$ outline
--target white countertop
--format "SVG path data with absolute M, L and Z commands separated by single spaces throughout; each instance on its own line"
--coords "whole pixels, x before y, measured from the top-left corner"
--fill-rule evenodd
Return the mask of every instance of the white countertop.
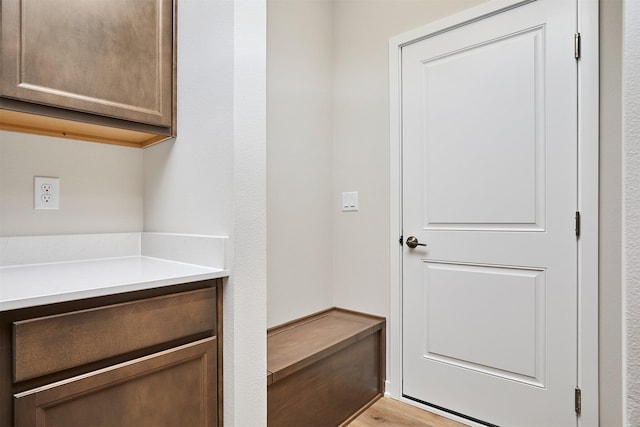
M 8 310 L 126 292 L 229 276 L 227 270 L 143 256 L 128 256 L 123 257 L 0 267 L 0 311 Z

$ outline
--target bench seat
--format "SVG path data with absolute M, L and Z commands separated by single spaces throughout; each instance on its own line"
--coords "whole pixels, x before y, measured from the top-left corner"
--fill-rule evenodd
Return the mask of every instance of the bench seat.
M 385 318 L 334 308 L 270 329 L 267 334 L 268 425 L 272 427 L 287 426 L 336 426 L 347 422 L 382 395 L 385 366 Z

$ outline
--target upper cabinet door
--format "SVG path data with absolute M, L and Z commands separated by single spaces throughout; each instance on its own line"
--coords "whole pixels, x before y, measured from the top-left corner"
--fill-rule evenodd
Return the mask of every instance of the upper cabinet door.
M 2 0 L 2 72 L 0 96 L 159 126 L 170 126 L 172 118 L 173 24 L 173 0 Z

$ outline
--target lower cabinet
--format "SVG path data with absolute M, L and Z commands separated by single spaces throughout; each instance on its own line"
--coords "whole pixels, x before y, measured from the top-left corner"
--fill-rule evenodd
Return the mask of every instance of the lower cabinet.
M 0 345 L 0 426 L 160 426 L 221 426 L 221 370 L 222 350 L 219 334 L 221 322 L 220 280 L 210 280 L 181 286 L 56 305 L 0 313 L 1 326 Z

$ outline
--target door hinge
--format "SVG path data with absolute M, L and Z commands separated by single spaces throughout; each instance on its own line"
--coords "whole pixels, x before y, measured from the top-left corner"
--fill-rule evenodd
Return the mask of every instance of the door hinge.
M 575 411 L 577 415 L 581 415 L 581 409 L 582 405 L 581 404 L 581 389 L 576 387 L 575 390 L 574 397 L 575 407 Z
M 580 33 L 575 33 L 574 36 L 574 56 L 577 61 L 580 58 L 581 54 L 581 37 Z
M 575 231 L 576 237 L 580 237 L 581 229 L 581 215 L 579 211 L 576 211 L 575 216 Z

